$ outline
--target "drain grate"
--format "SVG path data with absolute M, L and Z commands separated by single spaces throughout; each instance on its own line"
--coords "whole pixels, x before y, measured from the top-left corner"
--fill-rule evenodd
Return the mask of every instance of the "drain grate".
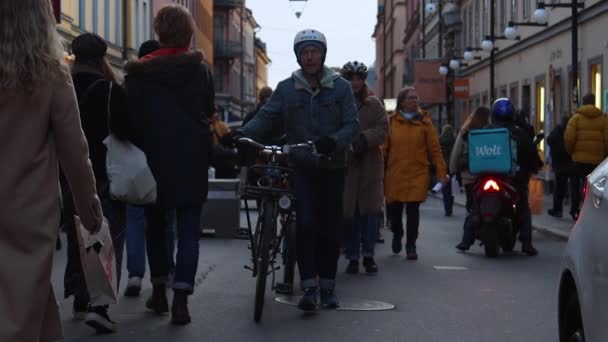
M 336 310 L 347 311 L 383 311 L 395 309 L 395 305 L 379 301 L 369 300 L 365 299 L 347 298 L 340 298 L 340 307 Z M 296 296 L 281 296 L 274 299 L 277 303 L 289 305 L 296 306 L 300 298 Z

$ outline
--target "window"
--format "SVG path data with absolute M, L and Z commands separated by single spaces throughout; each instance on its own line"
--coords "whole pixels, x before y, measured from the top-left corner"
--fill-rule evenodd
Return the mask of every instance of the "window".
M 475 43 L 474 46 L 476 46 L 481 43 L 482 38 L 479 36 L 483 34 L 480 31 L 480 1 L 484 1 L 482 0 L 475 0 L 474 18 L 475 22 L 474 27 L 475 25 L 474 34 L 474 39 Z
M 590 71 L 590 87 L 591 91 L 595 96 L 595 107 L 602 109 L 602 65 L 599 63 L 595 63 L 591 64 Z
M 568 91 L 569 103 L 569 112 L 572 113 L 577 109 L 575 107 L 574 109 L 573 88 L 574 84 L 573 83 L 572 71 L 570 68 L 569 72 L 568 83 L 569 87 Z M 578 95 L 579 105 L 581 98 L 580 93 L 581 89 L 580 78 L 580 69 L 579 71 L 578 78 L 577 82 L 579 95 L 578 93 Z
M 148 20 L 149 12 L 148 14 L 147 4 L 145 1 L 143 4 L 143 26 L 144 40 L 147 40 L 148 38 L 149 33 Z
M 135 0 L 135 43 L 136 47 L 140 47 L 140 2 L 139 0 Z
M 507 0 L 500 0 L 500 21 L 499 26 L 500 26 L 499 30 L 500 32 L 504 32 L 507 22 Z
M 86 10 L 85 3 L 86 5 L 86 0 L 79 0 L 79 27 L 84 30 L 86 30 Z
M 105 0 L 104 3 L 104 39 L 109 40 L 110 38 L 110 0 Z
M 522 16 L 524 21 L 529 19 L 530 17 L 530 6 L 531 8 L 530 0 L 523 0 L 522 11 Z
M 511 85 L 509 96 L 513 104 L 516 108 L 520 108 L 519 103 L 519 98 L 518 89 L 517 85 L 513 85 L 512 87 Z
M 115 15 L 114 26 L 115 24 L 115 42 L 117 46 L 122 46 L 122 38 L 121 40 L 122 32 L 122 27 L 121 6 L 121 0 L 116 0 L 114 5 Z
M 461 45 L 465 47 L 469 45 L 468 37 L 468 33 L 470 29 L 468 26 L 468 8 L 463 11 L 463 21 L 462 19 L 463 30 L 464 34 L 462 36 L 463 41 Z
M 489 31 L 488 26 L 489 28 L 489 22 L 488 17 L 489 19 L 488 6 L 488 0 L 482 0 L 482 33 L 482 39 L 487 35 L 489 35 Z
M 94 33 L 98 33 L 98 21 L 99 17 L 98 12 L 98 0 L 93 0 L 92 5 L 92 13 L 93 25 L 92 29 Z
M 468 28 L 469 28 L 469 32 L 467 32 L 469 45 L 472 46 L 477 46 L 478 44 L 475 40 L 476 36 L 476 32 L 473 28 L 474 13 L 473 12 L 474 9 L 473 6 L 469 6 L 468 9 L 468 14 L 469 12 L 468 19 L 469 23 Z
M 518 5 L 519 1 L 517 0 L 511 0 L 511 17 L 510 15 L 511 21 L 517 22 L 518 20 Z
M 545 84 L 544 80 L 540 80 L 536 82 L 536 126 L 535 128 L 537 133 L 544 130 L 545 116 Z M 544 152 L 544 139 L 540 144 L 540 150 Z

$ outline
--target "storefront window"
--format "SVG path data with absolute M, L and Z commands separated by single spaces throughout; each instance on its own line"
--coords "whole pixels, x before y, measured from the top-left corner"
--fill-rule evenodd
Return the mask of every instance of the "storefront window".
M 573 86 L 572 73 L 570 70 L 569 75 L 569 79 L 568 84 L 569 88 L 568 88 L 569 108 L 569 113 L 574 113 L 575 110 L 573 102 Z M 578 83 L 579 97 L 579 103 L 580 101 L 580 94 L 581 90 L 580 77 L 580 72 L 579 75 Z
M 595 106 L 602 109 L 602 67 L 601 63 L 591 64 L 590 77 L 590 87 L 591 91 L 595 96 L 595 102 L 596 100 Z
M 545 86 L 544 81 L 537 81 L 536 84 L 536 125 L 535 129 L 537 133 L 544 130 L 545 114 Z M 541 151 L 544 151 L 544 139 L 540 144 Z

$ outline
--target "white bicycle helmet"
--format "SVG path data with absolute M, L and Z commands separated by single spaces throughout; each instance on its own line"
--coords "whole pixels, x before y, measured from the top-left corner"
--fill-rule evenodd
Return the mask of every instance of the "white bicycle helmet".
M 327 51 L 327 41 L 324 34 L 316 30 L 312 29 L 307 29 L 297 33 L 295 37 L 293 46 L 294 48 L 294 52 L 299 61 L 299 51 L 306 43 L 310 43 L 322 46 L 323 60 L 324 62 Z

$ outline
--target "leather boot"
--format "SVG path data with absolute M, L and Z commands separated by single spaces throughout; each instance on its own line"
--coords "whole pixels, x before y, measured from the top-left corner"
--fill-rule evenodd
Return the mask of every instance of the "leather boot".
M 163 314 L 168 313 L 169 309 L 168 306 L 168 302 L 166 294 L 166 285 L 153 285 L 153 293 L 151 297 L 147 300 L 146 305 L 147 308 L 160 315 Z
M 191 323 L 191 317 L 189 313 L 188 304 L 188 291 L 181 289 L 175 289 L 174 294 L 172 306 L 172 323 L 176 325 L 185 325 Z

